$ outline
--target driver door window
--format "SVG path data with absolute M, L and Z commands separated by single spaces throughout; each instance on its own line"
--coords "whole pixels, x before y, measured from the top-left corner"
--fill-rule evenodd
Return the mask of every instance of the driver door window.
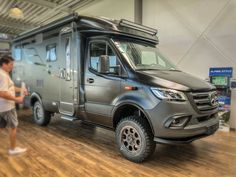
M 121 66 L 119 61 L 118 58 L 109 45 L 105 42 L 100 42 L 94 42 L 90 43 L 90 68 L 95 71 L 98 72 L 99 60 L 101 56 L 107 56 L 109 61 L 108 66 L 109 64 L 109 70 L 107 73 L 107 74 L 111 74 L 118 75 L 117 68 Z
M 90 46 L 90 69 L 91 67 L 94 71 L 98 71 L 99 57 L 102 55 L 106 55 L 106 43 L 104 42 L 98 42 L 94 43 L 91 43 Z

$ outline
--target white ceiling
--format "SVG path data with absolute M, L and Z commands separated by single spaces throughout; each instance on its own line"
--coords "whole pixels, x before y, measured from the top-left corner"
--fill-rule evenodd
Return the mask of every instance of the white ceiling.
M 94 3 L 94 2 L 100 0 L 0 0 L 0 33 L 3 33 L 11 35 L 16 35 L 26 30 L 29 30 L 36 27 L 44 25 L 50 22 L 67 15 L 73 12 L 83 8 Z M 9 10 L 16 5 L 23 11 L 24 15 L 24 19 L 15 19 L 9 16 Z

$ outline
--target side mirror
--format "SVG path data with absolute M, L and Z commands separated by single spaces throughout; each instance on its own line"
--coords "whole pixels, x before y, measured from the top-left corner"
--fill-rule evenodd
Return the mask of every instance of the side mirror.
M 109 71 L 109 57 L 106 55 L 102 55 L 99 57 L 98 68 L 98 72 L 101 73 L 108 73 Z
M 120 65 L 118 65 L 110 67 L 110 70 L 112 70 L 112 74 L 113 73 L 117 75 L 120 75 L 121 77 L 122 73 L 122 69 Z

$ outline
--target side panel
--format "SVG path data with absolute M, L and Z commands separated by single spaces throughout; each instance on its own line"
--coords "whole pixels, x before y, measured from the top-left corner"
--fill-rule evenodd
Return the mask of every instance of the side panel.
M 57 105 L 59 89 L 58 64 L 59 66 L 58 53 L 58 37 L 53 36 L 55 37 L 45 38 L 40 42 L 32 42 L 36 38 L 34 37 L 21 41 L 21 59 L 15 62 L 15 67 L 13 73 L 13 78 L 19 87 L 21 82 L 25 82 L 27 87 L 31 93 L 36 92 L 41 96 L 44 103 L 47 103 L 48 106 L 45 106 L 45 109 L 49 111 L 56 112 L 57 110 Z M 47 47 L 53 45 L 55 50 L 51 53 L 55 54 L 55 60 L 51 61 L 47 54 Z M 13 46 L 13 54 L 16 52 Z
M 80 95 L 77 93 L 78 71 L 77 73 L 78 45 L 79 40 L 76 31 L 73 31 L 71 25 L 66 26 L 68 27 L 58 28 L 44 33 L 38 34 L 30 38 L 22 40 L 18 43 L 13 44 L 13 55 L 16 59 L 15 66 L 13 73 L 13 78 L 19 87 L 21 82 L 25 82 L 27 87 L 32 94 L 34 92 L 39 94 L 41 98 L 46 110 L 53 112 L 58 112 L 59 107 L 62 113 L 70 115 L 74 115 L 74 106 L 77 102 L 77 97 Z M 64 31 L 61 33 L 58 32 L 62 29 L 70 29 L 70 31 Z

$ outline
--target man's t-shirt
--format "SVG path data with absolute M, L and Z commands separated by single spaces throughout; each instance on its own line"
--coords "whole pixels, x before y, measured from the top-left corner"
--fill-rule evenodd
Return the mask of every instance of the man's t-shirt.
M 15 96 L 15 89 L 14 84 L 10 77 L 8 73 L 1 69 L 0 70 L 0 91 L 5 91 L 12 95 L 13 96 Z M 0 112 L 5 112 L 15 108 L 15 102 L 10 100 L 5 99 L 0 97 Z

